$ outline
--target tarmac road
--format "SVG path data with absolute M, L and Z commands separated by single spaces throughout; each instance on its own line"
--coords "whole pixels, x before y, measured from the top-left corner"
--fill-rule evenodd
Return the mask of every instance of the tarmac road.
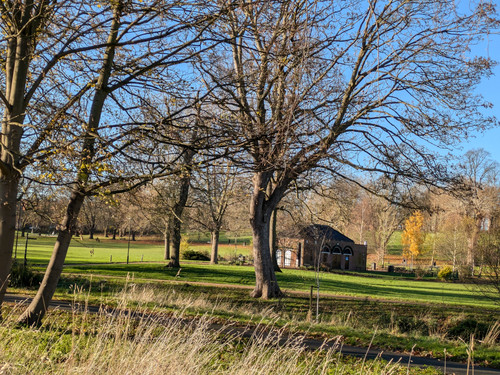
M 398 362 L 402 365 L 436 367 L 448 375 L 500 375 L 500 369 L 497 369 L 475 366 L 467 368 L 467 364 L 440 360 L 434 358 L 417 356 L 380 350 L 375 348 L 370 349 L 366 348 L 343 345 L 339 351 L 344 355 L 358 357 L 366 357 L 368 359 L 374 359 L 379 357 L 387 361 Z M 312 350 L 331 347 L 334 343 L 325 343 L 321 340 L 310 338 L 304 338 L 303 343 L 308 349 Z M 30 304 L 31 297 L 9 294 L 5 296 L 4 302 L 14 304 Z M 224 329 L 227 334 L 232 332 L 249 338 L 253 332 L 253 328 L 228 327 Z M 50 307 L 68 311 L 72 311 L 76 308 L 72 302 L 66 301 L 52 301 Z M 103 311 L 103 308 L 95 305 L 88 305 L 86 306 L 76 306 L 82 311 L 85 307 L 89 313 L 98 313 Z M 148 315 L 129 311 L 133 315 L 138 318 L 147 318 Z M 105 308 L 106 313 L 117 314 L 117 309 Z M 211 328 L 221 330 L 221 325 L 213 324 Z M 154 314 L 155 321 L 158 321 L 158 314 Z M 288 337 L 284 336 L 281 340 L 286 341 Z M 168 321 L 169 317 L 165 315 L 165 320 Z M 153 317 L 153 315 L 148 316 Z

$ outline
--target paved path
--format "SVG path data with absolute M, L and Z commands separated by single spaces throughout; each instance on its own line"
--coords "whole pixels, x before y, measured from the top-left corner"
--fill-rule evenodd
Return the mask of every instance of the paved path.
M 411 356 L 407 354 L 397 353 L 376 349 L 372 349 L 343 345 L 340 351 L 344 355 L 359 357 L 366 357 L 368 359 L 374 359 L 378 357 L 388 361 L 399 362 L 403 365 L 435 367 L 450 375 L 500 375 L 500 369 L 495 369 L 476 366 L 468 369 L 466 364 L 455 362 L 451 362 L 427 357 Z M 324 341 L 312 338 L 305 338 L 303 342 L 309 350 L 313 350 L 321 348 L 330 347 L 336 343 L 328 343 L 325 345 Z M 8 303 L 21 304 L 27 304 L 31 301 L 31 297 L 10 294 L 6 294 L 4 301 Z M 227 333 L 234 333 L 246 337 L 250 337 L 253 333 L 255 328 L 243 328 L 230 326 L 223 330 Z M 68 311 L 73 311 L 75 308 L 74 302 L 64 301 L 51 301 L 50 307 Z M 84 306 L 75 306 L 82 310 L 86 308 L 88 312 L 97 313 L 104 311 L 101 307 L 93 305 Z M 154 317 L 157 322 L 159 314 L 150 315 L 141 313 L 126 311 L 138 318 L 149 318 Z M 103 309 L 109 313 L 116 314 L 118 310 L 111 308 Z M 212 324 L 211 328 L 218 330 L 224 327 L 218 324 Z M 163 315 L 164 322 L 168 322 L 171 318 L 167 315 Z M 282 340 L 284 342 L 289 338 L 285 335 Z

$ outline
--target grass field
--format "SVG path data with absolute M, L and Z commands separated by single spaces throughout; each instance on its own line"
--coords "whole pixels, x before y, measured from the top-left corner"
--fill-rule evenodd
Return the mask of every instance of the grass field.
M 434 281 L 417 281 L 411 278 L 399 277 L 385 273 L 366 272 L 357 274 L 320 273 L 320 289 L 322 293 L 393 300 L 475 306 L 493 308 L 494 304 L 475 290 L 473 286 L 456 283 L 446 283 Z M 130 241 L 130 265 L 123 264 L 127 258 L 128 241 L 103 239 L 99 242 L 93 240 L 74 238 L 67 256 L 65 272 L 122 276 L 133 273 L 136 278 L 174 280 L 178 270 L 167 269 L 163 260 L 163 244 L 152 241 Z M 190 282 L 197 282 L 244 285 L 251 286 L 255 281 L 253 267 L 222 265 L 212 266 L 207 264 L 181 261 L 182 269 L 179 280 Z M 309 291 L 312 285 L 316 285 L 314 271 L 287 269 L 277 275 L 281 288 L 287 290 Z M 28 245 L 28 262 L 42 267 L 49 261 L 55 238 L 31 235 Z M 250 240 L 240 238 L 242 244 L 221 244 L 220 252 L 223 257 L 240 254 L 249 255 L 250 245 L 244 246 L 242 242 Z M 192 249 L 208 251 L 210 244 L 189 244 Z M 18 246 L 18 259 L 23 255 Z M 147 262 L 158 262 L 151 265 Z M 114 264 L 109 264 L 111 259 Z
M 330 294 L 402 301 L 416 301 L 424 303 L 434 303 L 495 308 L 495 304 L 489 299 L 480 294 L 473 285 L 467 285 L 459 283 L 449 283 L 434 281 L 420 281 L 387 275 L 383 276 L 379 274 L 373 276 L 369 272 L 361 274 L 341 273 L 320 273 L 320 292 Z M 224 265 L 211 265 L 200 263 L 181 263 L 180 277 L 176 277 L 177 269 L 166 268 L 164 264 L 106 264 L 91 266 L 69 266 L 65 268 L 65 273 L 79 273 L 100 275 L 123 276 L 132 275 L 136 278 L 224 284 L 232 284 L 253 286 L 255 279 L 253 267 Z M 278 282 L 283 290 L 309 291 L 311 286 L 315 284 L 315 273 L 311 271 L 287 269 L 277 274 Z
M 289 269 L 277 274 L 278 281 L 287 297 L 268 301 L 251 299 L 248 294 L 255 282 L 253 267 L 222 264 L 210 265 L 206 262 L 181 261 L 181 271 L 167 267 L 163 257 L 163 244 L 155 241 L 136 241 L 130 243 L 130 264 L 118 263 L 126 260 L 128 241 L 120 240 L 82 241 L 75 237 L 69 252 L 66 266 L 56 296 L 60 299 L 85 299 L 90 303 L 117 306 L 126 298 L 128 307 L 140 306 L 174 315 L 180 311 L 192 317 L 208 315 L 224 324 L 271 324 L 297 332 L 320 337 L 341 335 L 346 344 L 366 346 L 372 345 L 389 350 L 399 350 L 441 357 L 446 353 L 454 359 L 467 360 L 468 336 L 480 327 L 483 336 L 500 317 L 500 309 L 470 285 L 415 279 L 407 275 L 399 275 L 382 272 L 319 273 L 321 295 L 318 320 L 312 322 L 309 307 L 309 288 L 316 284 L 314 271 Z M 36 270 L 43 271 L 51 253 L 55 238 L 40 237 L 29 242 L 28 259 Z M 500 357 L 497 343 L 488 345 L 478 344 L 475 353 L 477 360 L 484 364 L 500 367 Z M 242 242 L 236 245 L 221 244 L 222 255 L 248 254 L 250 247 Z M 209 250 L 209 243 L 196 243 L 189 246 L 198 250 Z M 13 293 L 34 293 L 28 290 L 12 288 Z M 11 328 L 4 330 L 4 338 L 10 339 Z M 74 297 L 75 291 L 83 292 L 83 297 Z M 96 328 L 91 326 L 90 331 L 95 332 Z M 111 256 L 114 263 L 108 263 Z M 453 332 L 460 332 L 460 338 Z
M 128 240 L 114 240 L 101 238 L 99 242 L 95 240 L 90 240 L 86 237 L 83 241 L 78 237 L 74 237 L 69 248 L 66 260 L 67 264 L 107 263 L 112 262 L 126 262 L 127 258 Z M 140 262 L 138 261 L 151 262 L 162 261 L 164 256 L 164 244 L 160 241 L 130 241 L 130 245 L 129 258 L 130 262 Z M 49 261 L 56 237 L 41 236 L 30 234 L 28 241 L 27 255 L 28 263 L 33 264 L 45 264 Z M 236 246 L 233 239 L 231 244 L 227 244 L 228 239 L 223 235 L 219 249 L 220 256 L 227 258 L 231 256 L 244 255 L 248 255 L 251 250 L 249 245 L 250 241 L 249 237 L 239 237 Z M 26 239 L 20 236 L 17 247 L 17 259 L 22 260 L 24 257 Z M 202 243 L 190 244 L 190 248 L 202 251 L 210 252 L 210 244 Z

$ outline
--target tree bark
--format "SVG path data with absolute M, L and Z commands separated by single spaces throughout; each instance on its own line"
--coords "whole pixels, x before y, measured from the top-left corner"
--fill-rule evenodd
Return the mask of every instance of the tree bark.
M 27 325 L 39 325 L 44 316 L 57 287 L 58 282 L 63 269 L 65 259 L 76 224 L 78 215 L 85 197 L 81 192 L 77 191 L 72 193 L 67 209 L 65 217 L 58 235 L 50 261 L 41 284 L 35 297 L 29 306 L 24 312 L 19 319 L 19 323 Z
M 169 267 L 180 268 L 180 263 L 179 261 L 180 257 L 181 229 L 182 223 L 182 214 L 186 205 L 188 197 L 191 177 L 191 170 L 189 166 L 195 154 L 193 150 L 186 150 L 183 158 L 183 162 L 187 169 L 180 178 L 179 195 L 177 200 L 173 208 L 172 229 L 173 254 L 171 254 L 171 260 L 168 265 Z
M 277 259 L 276 253 L 277 251 L 277 235 L 276 231 L 277 225 L 277 209 L 273 209 L 271 216 L 270 233 L 270 248 L 273 265 L 275 272 L 282 272 L 278 264 Z
M 113 64 L 120 23 L 121 12 L 123 4 L 119 1 L 113 8 L 113 17 L 107 41 L 107 46 L 103 57 L 102 68 L 99 74 L 91 107 L 88 122 L 85 126 L 85 131 L 82 138 L 82 148 L 79 158 L 78 174 L 75 179 L 76 188 L 72 193 L 66 210 L 66 214 L 57 238 L 50 261 L 41 284 L 35 297 L 32 302 L 19 319 L 19 323 L 29 325 L 40 324 L 50 303 L 60 277 L 67 252 L 76 224 L 77 219 L 87 192 L 87 187 L 90 177 L 91 169 L 89 161 L 92 161 L 96 153 L 95 146 L 99 128 L 100 120 L 105 101 L 109 93 L 107 88 Z
M 180 268 L 180 260 L 179 262 L 180 254 L 181 231 L 181 223 L 180 219 L 175 218 L 173 219 L 172 238 L 172 251 L 170 261 L 167 267 Z
M 213 264 L 218 264 L 218 254 L 219 234 L 219 230 L 215 230 L 211 232 L 211 259 L 210 263 Z
M 181 183 L 179 194 L 179 198 L 174 206 L 174 215 L 172 221 L 172 249 L 171 260 L 168 265 L 169 267 L 180 268 L 180 263 L 179 261 L 180 257 L 180 246 L 181 240 L 182 214 L 184 209 L 187 202 L 188 195 L 189 191 L 189 178 L 187 179 L 183 176 Z
M 0 309 L 4 298 L 8 284 L 8 280 L 10 273 L 12 262 L 12 252 L 14 244 L 15 236 L 16 210 L 16 199 L 18 188 L 18 178 L 12 177 L 9 179 L 5 178 L 0 180 L 0 202 L 3 202 L 0 206 L 0 265 Z
M 26 4 L 23 9 L 19 9 L 19 14 L 24 13 L 20 19 L 15 18 L 22 24 L 14 25 L 7 32 L 7 39 L 6 58 L 4 67 L 5 75 L 5 97 L 9 104 L 4 109 L 1 133 L 0 164 L 0 272 L 0 313 L 7 286 L 12 263 L 12 254 L 15 236 L 16 204 L 20 175 L 19 170 L 20 148 L 26 107 L 25 94 L 30 63 L 32 58 L 31 53 L 32 45 L 36 36 L 33 27 L 39 24 L 29 16 L 33 6 Z M 39 10 L 43 11 L 45 3 L 41 2 Z
M 165 226 L 164 239 L 164 260 L 170 260 L 171 256 L 170 255 L 170 245 L 171 241 L 170 237 L 171 231 L 170 224 L 168 223 L 167 222 Z
M 471 232 L 468 240 L 467 253 L 467 267 L 469 268 L 470 276 L 474 276 L 475 260 L 475 254 L 482 222 L 482 216 L 476 216 L 473 223 Z
M 270 247 L 270 222 L 272 213 L 277 203 L 281 197 L 275 196 L 274 205 L 268 200 L 266 200 L 266 191 L 270 178 L 269 173 L 258 172 L 254 174 L 253 181 L 253 193 L 251 199 L 250 216 L 253 238 L 253 247 L 254 265 L 256 280 L 256 285 L 251 295 L 253 297 L 261 297 L 265 299 L 280 297 L 282 293 L 278 285 L 271 256 Z

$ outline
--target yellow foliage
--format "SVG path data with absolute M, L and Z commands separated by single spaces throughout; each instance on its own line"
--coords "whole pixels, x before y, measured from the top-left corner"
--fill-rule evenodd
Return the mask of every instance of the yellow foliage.
M 425 238 L 425 234 L 422 229 L 424 222 L 424 217 L 420 211 L 417 211 L 405 221 L 405 228 L 402 235 L 402 242 L 404 249 L 407 254 L 412 255 L 416 257 L 421 254 L 422 250 L 422 246 L 424 242 Z
M 190 248 L 189 240 L 189 236 L 187 235 L 183 235 L 181 238 L 180 248 L 180 252 L 182 253 L 185 251 L 189 250 Z

